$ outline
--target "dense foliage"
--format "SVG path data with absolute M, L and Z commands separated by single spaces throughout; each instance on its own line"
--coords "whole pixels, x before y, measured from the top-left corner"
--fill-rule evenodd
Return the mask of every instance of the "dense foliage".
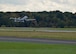
M 76 13 L 66 12 L 63 13 L 63 12 L 56 10 L 58 11 L 54 11 L 46 12 L 47 11 L 39 12 L 24 12 L 26 11 L 18 12 L 0 12 L 0 26 L 13 27 L 54 27 L 58 28 L 71 27 L 76 27 Z M 12 17 L 21 17 L 25 16 L 26 14 L 29 18 L 33 19 L 33 18 L 37 20 L 34 22 L 28 21 L 30 22 L 24 21 L 26 22 L 15 22 L 10 20 L 9 18 Z

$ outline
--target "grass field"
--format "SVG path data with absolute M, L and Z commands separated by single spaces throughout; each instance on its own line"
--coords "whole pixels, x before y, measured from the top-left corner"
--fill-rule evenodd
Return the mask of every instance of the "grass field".
M 17 42 L 0 42 L 0 54 L 76 54 L 76 45 L 68 45 L 64 44 L 66 45 L 62 44 L 43 44 L 31 43 Z
M 44 28 L 37 28 L 25 27 L 0 27 L 0 31 L 28 31 L 41 30 L 71 30 L 76 31 L 76 28 L 46 28 L 48 27 Z
M 76 32 L 40 32 L 35 30 L 71 30 L 76 31 L 76 28 L 56 28 L 58 29 L 54 28 L 18 28 L 20 27 L 17 28 L 13 27 L 15 28 L 10 28 L 12 27 L 8 28 L 4 27 L 6 28 L 0 28 L 0 36 L 7 36 L 20 37 L 33 38 L 43 38 L 54 39 L 58 39 L 71 40 L 76 40 Z
M 70 44 L 72 45 L 66 44 L 46 44 L 36 43 L 32 43 L 28 42 L 30 43 L 24 42 L 4 42 L 0 41 L 0 54 L 76 54 L 76 45 Z M 35 38 L 44 38 L 53 39 L 57 39 L 72 40 L 76 40 L 76 32 L 41 32 L 35 30 L 66 30 L 71 31 L 69 30 L 74 31 L 76 31 L 76 28 L 17 28 L 13 27 L 15 28 L 9 27 L 11 28 L 7 27 L 9 28 L 3 27 L 5 28 L 0 28 L 0 36 L 7 36 L 20 37 Z

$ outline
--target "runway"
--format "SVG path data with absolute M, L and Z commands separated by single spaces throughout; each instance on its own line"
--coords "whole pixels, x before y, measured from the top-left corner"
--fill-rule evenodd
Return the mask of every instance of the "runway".
M 72 30 L 37 30 L 35 31 L 47 32 L 76 32 L 76 31 Z
M 76 40 L 72 41 L 74 40 L 60 40 L 48 39 L 44 39 L 32 38 L 23 38 L 11 37 L 0 37 L 0 41 L 1 41 L 14 42 L 25 42 L 38 43 L 51 44 L 76 44 Z

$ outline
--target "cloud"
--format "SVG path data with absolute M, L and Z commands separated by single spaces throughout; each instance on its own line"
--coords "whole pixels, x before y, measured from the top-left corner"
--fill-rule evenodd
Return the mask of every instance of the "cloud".
M 65 11 L 76 12 L 75 8 L 76 10 L 76 2 L 75 4 L 76 0 L 52 0 L 52 3 L 53 1 L 56 5 L 54 6 L 58 8 L 55 8 L 63 11 Z
M 76 9 L 75 5 L 76 7 L 76 2 L 75 4 L 76 0 L 0 0 L 0 10 L 3 11 L 45 11 L 58 10 L 65 11 L 76 12 L 76 10 L 74 9 Z
M 28 3 L 30 1 L 28 0 L 0 0 L 0 4 L 7 4 L 18 5 L 23 5 Z

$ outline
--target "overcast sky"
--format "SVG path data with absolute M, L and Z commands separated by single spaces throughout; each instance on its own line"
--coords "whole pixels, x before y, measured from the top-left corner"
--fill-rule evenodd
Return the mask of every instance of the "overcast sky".
M 76 0 L 0 0 L 0 11 L 48 11 L 59 10 L 64 12 L 67 11 L 72 12 L 76 12 Z

